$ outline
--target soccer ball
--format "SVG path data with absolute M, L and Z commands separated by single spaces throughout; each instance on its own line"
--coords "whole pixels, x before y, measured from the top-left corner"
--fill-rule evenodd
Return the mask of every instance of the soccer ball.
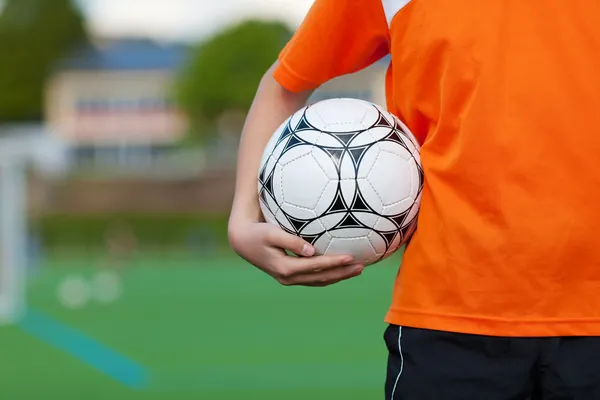
M 415 229 L 423 184 L 423 173 L 420 162 L 420 148 L 414 136 L 400 120 L 377 105 L 356 99 L 331 99 L 319 102 L 299 110 L 280 126 L 268 142 L 261 160 L 258 179 L 258 191 L 261 210 L 266 221 L 279 226 L 287 232 L 301 237 L 315 247 L 317 254 L 352 254 L 358 264 L 371 265 L 391 255 L 409 240 Z

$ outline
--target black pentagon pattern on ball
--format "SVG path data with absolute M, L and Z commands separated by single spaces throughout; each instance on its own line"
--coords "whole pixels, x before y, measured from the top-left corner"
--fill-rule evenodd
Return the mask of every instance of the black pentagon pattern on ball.
M 293 230 L 278 221 L 281 228 L 290 233 L 300 236 L 309 243 L 313 244 L 325 233 L 348 228 L 363 228 L 374 231 L 372 227 L 366 226 L 354 215 L 356 212 L 372 214 L 393 224 L 397 228 L 389 231 L 375 231 L 382 237 L 386 244 L 386 251 L 379 258 L 383 258 L 399 235 L 401 241 L 405 241 L 414 229 L 416 221 L 407 221 L 407 217 L 411 214 L 412 207 L 418 207 L 415 203 L 408 211 L 392 216 L 384 216 L 374 210 L 363 197 L 359 187 L 356 187 L 356 192 L 352 204 L 347 204 L 342 195 L 340 184 L 338 182 L 337 192 L 330 205 L 324 213 L 312 219 L 301 220 L 292 217 L 277 205 L 273 190 L 273 177 L 275 169 L 265 170 L 270 163 L 266 163 L 259 173 L 260 192 L 259 199 L 268 210 L 274 215 L 282 215 L 286 218 Z M 336 165 L 339 177 L 341 165 L 341 161 L 345 154 L 350 154 L 356 174 L 362 158 L 368 149 L 377 143 L 384 141 L 390 141 L 398 144 L 410 152 L 400 134 L 416 146 L 410 135 L 406 133 L 401 125 L 396 121 L 390 122 L 380 111 L 378 121 L 368 128 L 359 131 L 347 132 L 329 132 L 312 126 L 306 117 L 306 109 L 303 116 L 295 126 L 291 126 L 291 118 L 283 129 L 276 143 L 275 148 L 285 140 L 289 140 L 279 156 L 279 159 L 290 149 L 300 145 L 309 144 L 327 152 Z M 329 135 L 334 138 L 340 143 L 341 147 L 327 147 L 305 142 L 295 133 L 310 130 L 314 130 Z M 334 215 L 341 214 L 340 222 L 332 228 L 317 234 L 303 234 L 303 229 L 312 222 L 324 215 Z M 385 138 L 368 145 L 352 147 L 352 141 L 363 132 L 375 128 L 389 128 L 390 132 Z M 422 168 L 416 163 L 419 174 L 418 196 L 421 193 L 424 181 Z M 271 201 L 267 201 L 267 196 L 271 197 Z

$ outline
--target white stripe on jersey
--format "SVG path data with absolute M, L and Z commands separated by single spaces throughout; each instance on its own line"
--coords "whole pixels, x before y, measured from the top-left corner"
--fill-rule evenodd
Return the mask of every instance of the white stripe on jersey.
M 381 0 L 382 2 L 387 21 L 389 26 L 397 13 L 408 4 L 412 0 Z

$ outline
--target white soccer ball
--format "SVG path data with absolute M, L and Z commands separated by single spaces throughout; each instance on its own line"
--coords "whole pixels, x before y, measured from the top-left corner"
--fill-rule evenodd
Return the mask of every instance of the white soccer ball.
M 356 99 L 332 99 L 319 102 L 299 110 L 280 126 L 267 144 L 260 164 L 258 189 L 260 204 L 265 220 L 313 244 L 318 254 L 351 254 L 357 263 L 373 264 L 391 255 L 409 240 L 415 229 L 423 184 L 423 174 L 420 162 L 420 149 L 417 141 L 407 127 L 397 118 L 377 105 Z

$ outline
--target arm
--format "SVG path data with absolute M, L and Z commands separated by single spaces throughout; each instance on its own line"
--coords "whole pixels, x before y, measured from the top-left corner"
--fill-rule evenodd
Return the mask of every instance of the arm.
M 365 266 L 352 264 L 352 256 L 315 256 L 313 246 L 296 236 L 287 233 L 275 226 L 262 222 L 258 199 L 257 178 L 261 156 L 270 137 L 283 121 L 303 106 L 314 88 L 336 77 L 361 70 L 388 53 L 389 32 L 381 0 L 315 0 L 307 17 L 280 54 L 279 59 L 265 75 L 260 84 L 243 130 L 239 153 L 235 196 L 229 223 L 229 237 L 232 247 L 240 256 L 286 285 L 325 286 L 360 274 Z M 296 257 L 287 255 L 285 249 L 300 256 Z
M 262 222 L 257 190 L 257 178 L 260 160 L 265 147 L 270 137 L 283 121 L 303 106 L 310 95 L 311 91 L 291 92 L 282 87 L 273 77 L 273 69 L 277 67 L 277 62 L 263 77 L 248 115 L 243 131 L 239 150 L 235 196 L 229 222 L 228 232 L 231 246 L 242 257 L 285 285 L 325 286 L 360 274 L 365 267 L 361 265 L 352 265 L 352 257 L 343 255 L 314 257 L 314 248 L 299 237 L 287 233 L 277 227 Z M 300 258 L 287 255 L 284 250 L 303 256 Z
M 312 91 L 305 91 L 296 93 L 287 90 L 278 83 L 273 77 L 273 72 L 277 66 L 276 62 L 262 78 L 255 98 L 248 115 L 242 134 L 238 157 L 236 191 L 230 220 L 229 231 L 233 244 L 235 244 L 235 234 L 239 231 L 238 227 L 250 221 L 260 222 L 260 211 L 257 194 L 257 173 L 261 156 L 270 137 L 285 119 L 304 106 Z

